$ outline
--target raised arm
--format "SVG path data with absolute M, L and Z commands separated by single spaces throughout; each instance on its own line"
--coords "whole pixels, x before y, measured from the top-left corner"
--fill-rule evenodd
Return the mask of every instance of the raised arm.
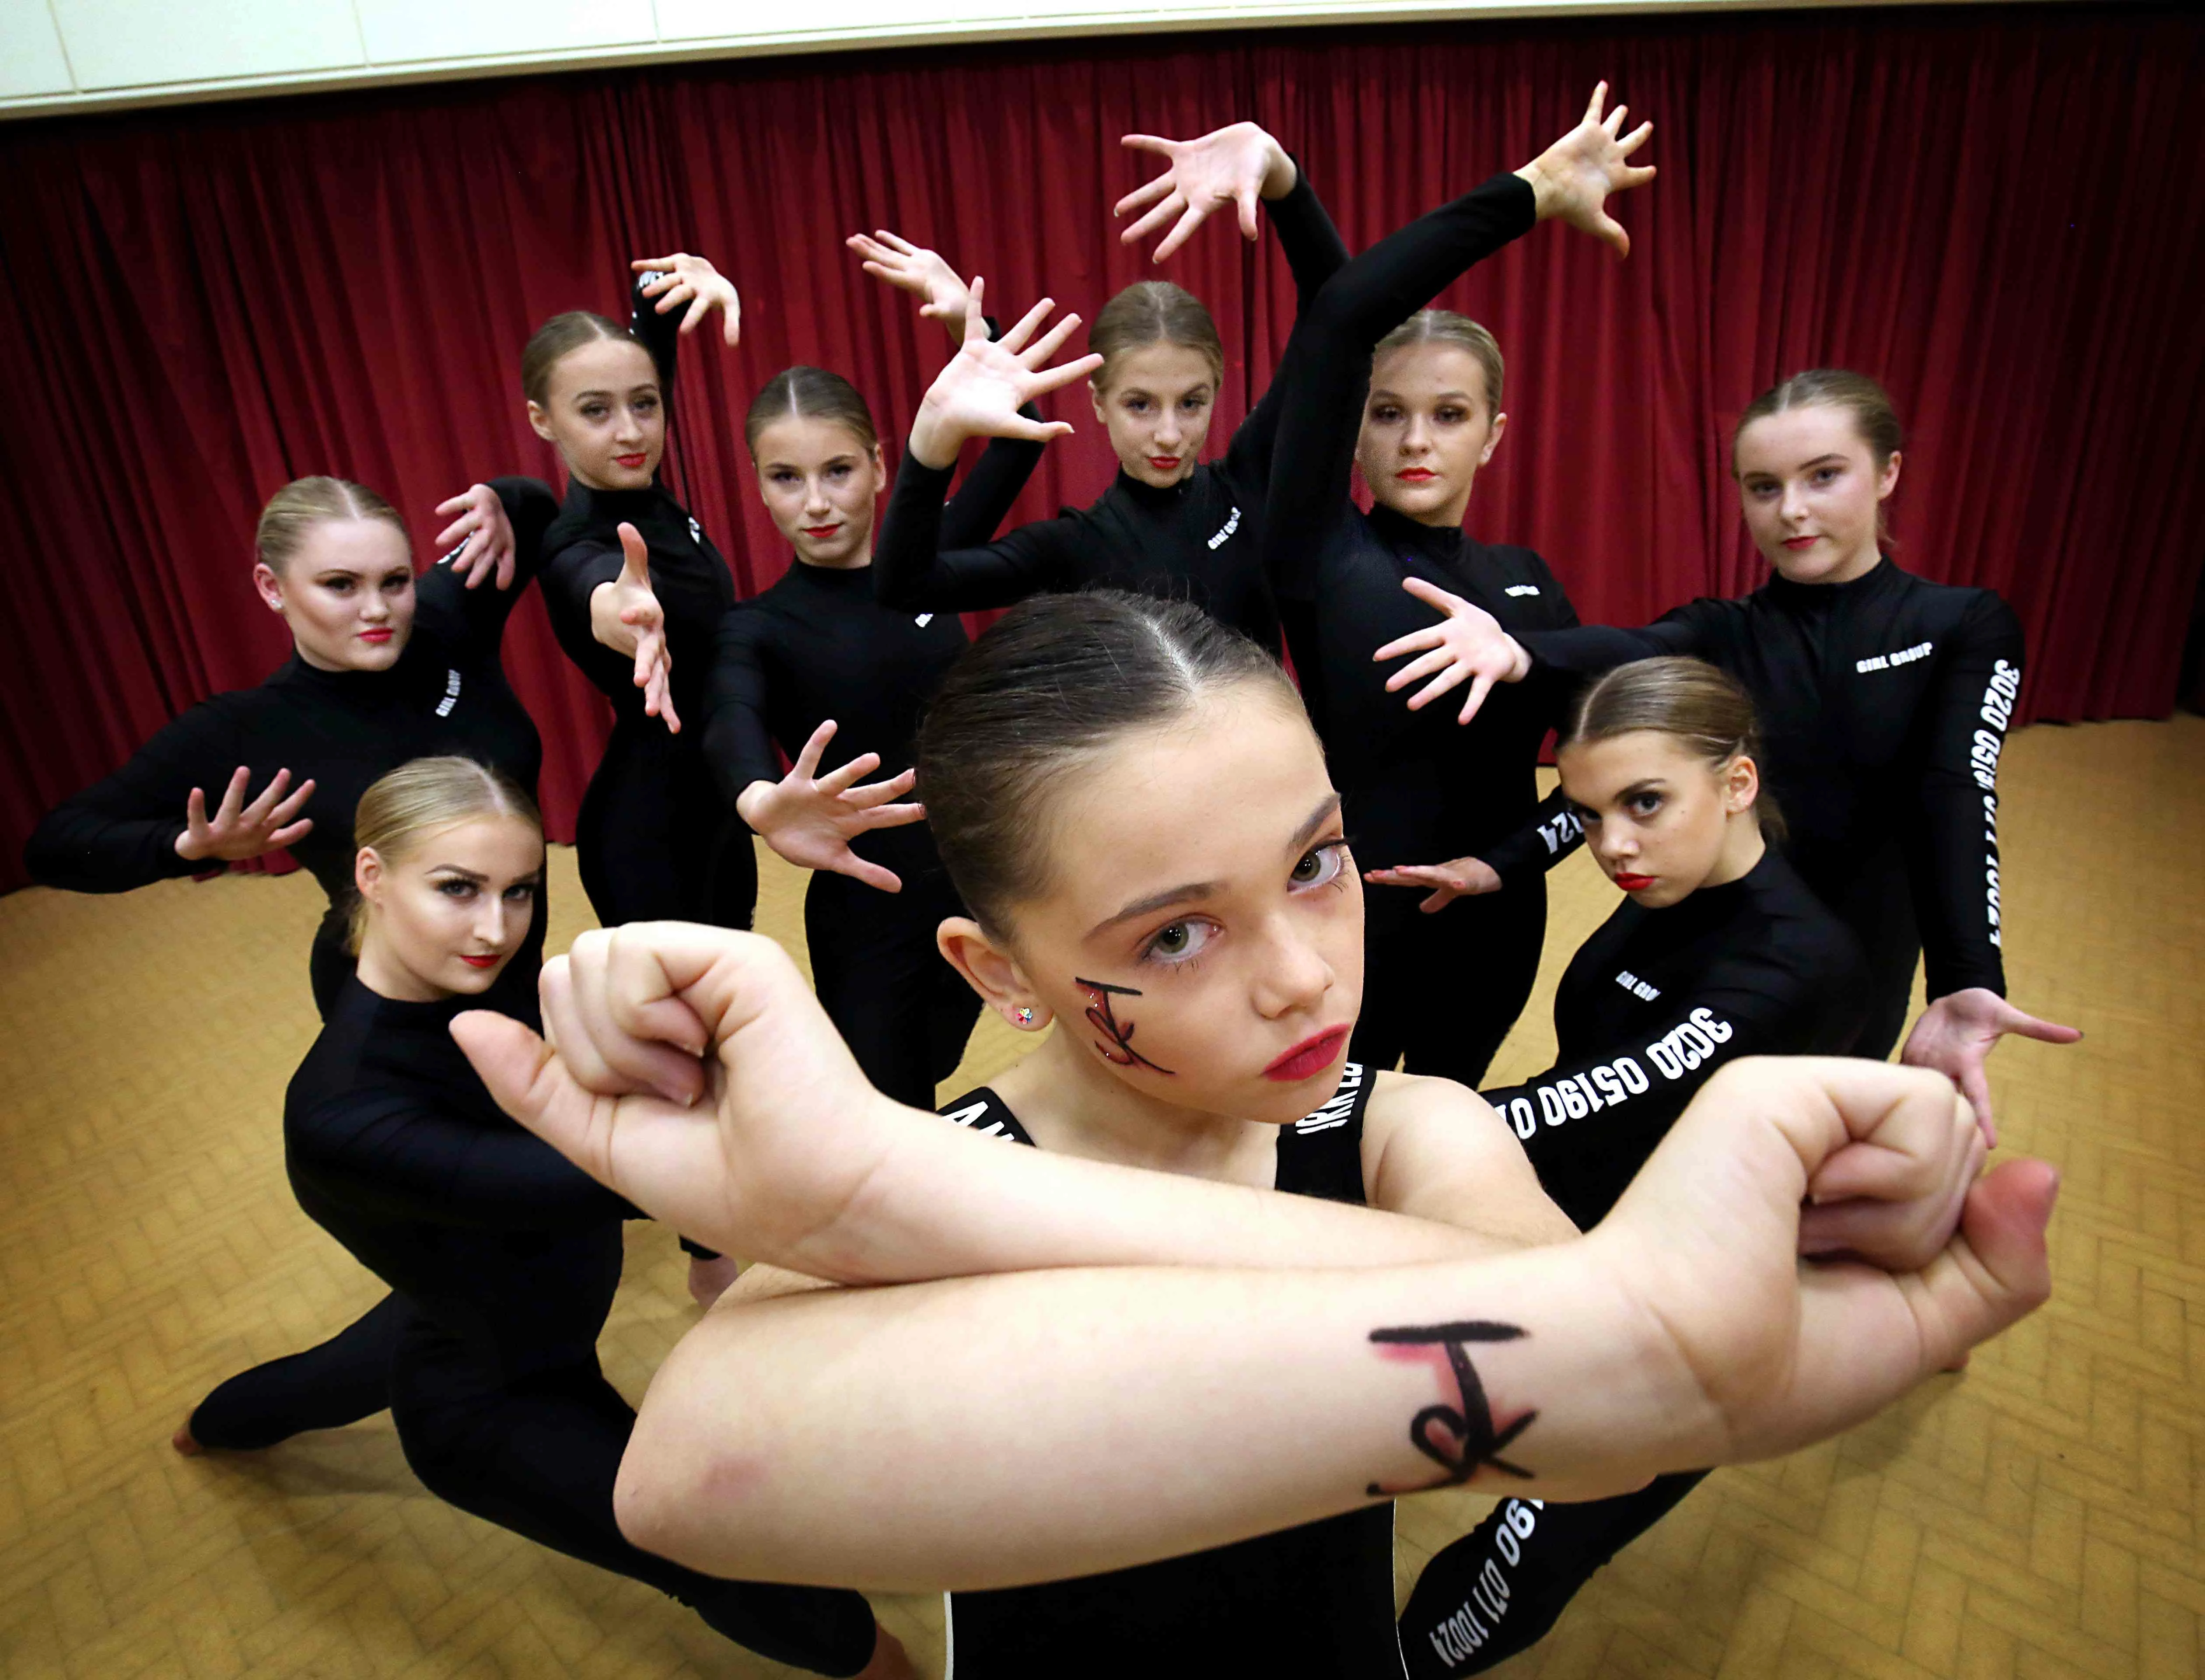
M 987 543 L 994 537 L 1040 460 L 1044 444 L 1035 437 L 994 436 L 958 491 L 940 511 L 936 547 L 955 550 Z M 972 296 L 964 281 L 938 252 L 883 229 L 872 235 L 853 234 L 844 242 L 863 259 L 864 270 L 891 286 L 919 297 L 921 317 L 942 324 L 955 347 L 962 347 Z M 1019 416 L 1038 424 L 1042 418 L 1037 406 L 1030 401 L 1017 410 Z M 1001 337 L 999 323 L 984 316 L 985 333 L 991 341 Z
M 872 569 L 877 599 L 903 611 L 964 611 L 1003 607 L 1068 579 L 1068 521 L 1039 521 L 994 541 L 952 547 L 948 537 L 977 532 L 987 503 L 1001 496 L 1002 486 L 990 480 L 979 498 L 946 523 L 944 505 L 959 449 L 975 435 L 1039 442 L 1070 433 L 1069 423 L 1041 421 L 1033 399 L 1091 374 L 1102 359 L 1093 353 L 1054 368 L 1047 365 L 1080 319 L 1068 315 L 1037 341 L 1033 336 L 1055 305 L 1045 298 L 1001 339 L 990 337 L 982 307 L 984 282 L 976 277 L 967 298 L 965 335 L 957 354 L 937 377 L 922 403 L 880 528 Z
M 1913 818 L 1902 829 L 1914 905 L 1923 941 L 1929 1006 L 1907 1038 L 1901 1060 L 1952 1077 L 1972 1102 L 1989 1138 L 1997 1135 L 1984 1063 L 2000 1037 L 2010 1031 L 2056 1044 L 2077 1042 L 2079 1030 L 2030 1016 L 2005 1000 L 1996 775 L 2022 679 L 2023 638 L 2018 621 L 2003 600 L 1987 591 L 1966 615 L 1917 718 L 1921 769 L 1912 793 Z
M 734 284 L 706 258 L 683 252 L 665 256 L 638 258 L 632 262 L 631 326 L 651 352 L 659 375 L 663 401 L 670 405 L 673 397 L 681 338 L 693 333 L 715 307 L 722 311 L 723 340 L 729 348 L 740 342 L 740 302 Z
M 39 822 L 25 846 L 27 872 L 40 884 L 77 892 L 116 893 L 202 872 L 284 847 L 312 830 L 312 818 L 303 815 L 316 787 L 311 777 L 292 786 L 292 771 L 284 768 L 256 789 L 245 762 L 251 750 L 217 700 L 194 707 L 166 726 L 115 773 L 56 807 Z
M 451 520 L 434 541 L 442 555 L 416 582 L 420 609 L 462 628 L 462 633 L 477 645 L 496 648 L 520 592 L 537 579 L 543 567 L 543 537 L 559 513 L 559 502 L 547 484 L 531 478 L 509 476 L 479 484 L 438 506 L 437 513 Z
M 1622 107 L 1603 117 L 1604 82 L 1578 126 L 1513 175 L 1500 176 L 1373 245 L 1340 270 L 1299 321 L 1273 388 L 1285 405 L 1274 453 L 1266 528 L 1270 573 L 1281 597 L 1306 600 L 1313 588 L 1317 549 L 1345 508 L 1372 350 L 1382 337 L 1475 264 L 1547 218 L 1564 219 L 1625 252 L 1629 240 L 1603 207 L 1608 193 L 1638 186 L 1655 172 L 1626 161 L 1650 132 L 1650 123 L 1621 137 Z

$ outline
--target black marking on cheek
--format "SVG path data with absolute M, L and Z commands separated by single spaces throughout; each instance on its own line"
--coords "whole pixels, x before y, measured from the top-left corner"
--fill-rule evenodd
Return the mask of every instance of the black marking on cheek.
M 1370 1339 L 1376 1344 L 1444 1346 L 1458 1386 L 1460 1408 L 1438 1404 L 1423 1407 L 1412 1418 L 1408 1433 L 1412 1446 L 1447 1472 L 1438 1481 L 1392 1488 L 1374 1481 L 1365 1490 L 1371 1496 L 1389 1496 L 1464 1484 L 1486 1464 L 1514 1478 L 1531 1479 L 1536 1472 L 1499 1456 L 1537 1419 L 1537 1410 L 1529 1410 L 1502 1430 L 1496 1428 L 1483 1385 L 1469 1357 L 1467 1344 L 1515 1340 L 1528 1333 L 1517 1326 L 1473 1320 L 1432 1326 L 1383 1328 L 1371 1332 Z
M 1138 989 L 1106 984 L 1075 977 L 1074 984 L 1087 993 L 1091 1002 L 1085 1012 L 1086 1020 L 1109 1040 L 1109 1045 L 1096 1044 L 1097 1052 L 1115 1066 L 1141 1066 L 1169 1077 L 1174 1072 L 1162 1067 L 1132 1048 L 1135 1024 L 1130 1022 L 1120 1023 L 1115 1018 L 1111 1000 L 1114 996 L 1137 997 L 1144 994 Z

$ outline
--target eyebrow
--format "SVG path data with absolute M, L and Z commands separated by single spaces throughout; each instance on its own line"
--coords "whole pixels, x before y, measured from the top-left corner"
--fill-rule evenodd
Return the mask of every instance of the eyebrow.
M 1642 793 L 1667 791 L 1667 783 L 1663 778 L 1655 776 L 1643 778 L 1623 789 L 1616 797 L 1620 799 L 1626 799 Z
M 1119 925 L 1174 905 L 1206 898 L 1221 890 L 1221 883 L 1215 882 L 1197 882 L 1179 886 L 1134 900 L 1091 929 L 1087 937 L 1092 939 Z M 1295 833 L 1284 851 L 1290 856 L 1299 856 L 1316 833 L 1338 813 L 1342 798 L 1336 792 L 1328 794 Z

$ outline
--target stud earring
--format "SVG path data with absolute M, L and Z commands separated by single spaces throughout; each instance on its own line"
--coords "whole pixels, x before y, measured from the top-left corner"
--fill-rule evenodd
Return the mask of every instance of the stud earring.
M 1035 1024 L 1037 1013 L 1031 1007 L 1021 1006 L 1013 1011 L 1013 1018 L 1015 1024 L 1021 1028 L 1031 1028 Z

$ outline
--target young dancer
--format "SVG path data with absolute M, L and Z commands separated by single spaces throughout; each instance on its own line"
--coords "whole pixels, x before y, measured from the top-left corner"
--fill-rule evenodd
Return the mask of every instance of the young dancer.
M 1935 1076 L 1829 1062 L 1740 1070 L 1711 1088 L 1600 1234 L 1521 1256 L 1495 1251 L 1567 1236 L 1497 1117 L 1459 1086 L 1341 1066 L 1360 986 L 1359 893 L 1320 748 L 1278 667 L 1193 608 L 1108 594 L 1038 599 L 1013 610 L 954 671 L 924 726 L 919 773 L 942 854 L 974 917 L 944 926 L 944 950 L 1013 1024 L 1060 1032 L 943 1128 L 870 1093 L 778 951 L 735 935 L 668 926 L 586 936 L 546 981 L 558 1055 L 513 1024 L 471 1015 L 454 1030 L 508 1108 L 631 1196 L 791 1269 L 847 1283 L 960 1278 L 938 1286 L 752 1301 L 747 1279 L 662 1369 L 622 1474 L 622 1523 L 653 1548 L 713 1569 L 976 1590 L 1112 1571 L 1364 1509 L 1393 1493 L 1473 1481 L 1582 1497 L 1635 1487 L 1652 1472 L 1778 1451 L 1863 1415 L 2042 1293 L 2042 1168 L 2008 1168 L 1970 1190 L 1966 1238 L 1946 1253 L 1975 1131 Z M 1227 1641 L 1254 1672 L 1339 1655 L 1341 1672 L 1399 1672 L 1383 1516 L 1305 1530 L 1268 1552 L 1337 1569 L 1291 1586 L 1226 1558 L 1188 1558 L 1205 1625 L 1146 1629 L 1122 1579 L 1041 1589 L 1033 1602 L 1070 1606 L 1061 1661 L 1145 1673 Z M 1023 1635 L 1020 1601 L 952 1604 L 960 1673 Z M 1915 1296 L 1868 1265 L 1800 1274 L 1801 1233 L 1924 1275 Z M 1234 1613 L 1241 1592 L 1283 1618 Z
M 960 910 L 915 804 L 893 804 L 912 787 L 909 769 L 868 787 L 855 784 L 883 764 L 908 767 L 921 704 L 968 641 L 956 614 L 906 613 L 877 603 L 870 575 L 875 507 L 886 477 L 871 413 L 861 395 L 837 374 L 800 365 L 778 374 L 755 399 L 744 425 L 763 500 L 795 559 L 776 584 L 724 616 L 718 634 L 701 737 L 704 756 L 741 818 L 782 856 L 815 870 L 805 896 L 806 946 L 819 998 L 874 1086 L 922 1107 L 962 1056 L 978 1002 L 935 952 L 935 927 Z M 946 527 L 983 538 L 1001 520 L 1024 478 L 1025 462 L 1012 445 L 993 444 L 943 514 Z M 1069 316 L 1028 353 L 1044 360 L 1079 322 Z M 1022 353 L 1041 314 L 1038 309 L 1005 341 L 1006 353 Z M 776 744 L 793 763 L 785 777 L 776 757 Z M 834 768 L 820 772 L 831 743 Z
M 366 788 L 396 766 L 427 753 L 461 753 L 490 764 L 524 789 L 535 788 L 543 751 L 533 721 L 508 685 L 499 657 L 504 626 L 519 593 L 538 570 L 542 535 L 556 509 L 546 486 L 519 478 L 479 484 L 437 510 L 455 517 L 436 546 L 458 550 L 417 578 L 404 521 L 373 490 L 331 477 L 308 477 L 282 487 L 266 503 L 256 528 L 253 582 L 264 605 L 283 618 L 293 639 L 292 656 L 263 684 L 200 702 L 162 729 L 114 774 L 58 806 L 40 822 L 25 848 L 27 870 L 40 883 L 80 892 L 122 892 L 288 848 L 324 891 L 330 904 L 310 950 L 310 975 L 317 1007 L 323 1014 L 353 967 L 343 938 L 354 852 L 353 812 Z M 524 997 L 532 988 L 544 935 L 540 915 L 515 977 Z
M 1517 629 L 1572 626 L 1578 620 L 1558 579 L 1531 549 L 1479 543 L 1463 528 L 1477 474 L 1502 442 L 1502 356 L 1490 333 L 1461 316 L 1421 307 L 1464 270 L 1543 220 L 1560 219 L 1623 249 L 1628 243 L 1603 206 L 1608 194 L 1641 185 L 1654 171 L 1628 163 L 1651 129 L 1621 134 L 1622 107 L 1603 117 L 1603 83 L 1578 124 L 1535 159 L 1379 241 L 1335 274 L 1305 313 L 1276 383 L 1283 404 L 1267 524 L 1273 573 L 1280 581 L 1298 673 L 1340 781 L 1360 855 L 1379 867 L 1367 879 L 1389 887 L 1410 883 L 1392 867 L 1483 852 L 1536 822 L 1556 836 L 1574 828 L 1559 800 L 1540 806 L 1534 775 L 1541 742 L 1560 717 L 1569 684 L 1554 680 L 1511 692 L 1465 732 L 1441 715 L 1405 711 L 1372 658 L 1435 618 L 1432 608 L 1403 591 L 1409 579 L 1472 599 Z M 1531 992 L 1543 941 L 1546 899 L 1537 859 L 1495 856 L 1513 875 L 1512 890 L 1433 917 L 1398 890 L 1377 894 L 1366 917 L 1367 998 L 1354 1051 L 1359 1061 L 1477 1083 Z M 1358 462 L 1376 503 L 1367 515 L 1350 499 L 1350 469 Z
M 542 879 L 544 846 L 533 804 L 518 786 L 470 759 L 419 759 L 378 780 L 360 800 L 353 941 L 359 962 L 288 1090 L 285 1117 L 287 1167 L 302 1208 L 396 1291 L 398 1321 L 387 1372 L 389 1404 L 409 1465 L 439 1498 L 556 1550 L 657 1587 L 693 1608 L 716 1631 L 776 1659 L 828 1674 L 908 1672 L 900 1651 L 856 1593 L 713 1580 L 635 1548 L 618 1534 L 612 1505 L 615 1479 L 634 1416 L 601 1374 L 595 1347 L 621 1274 L 621 1222 L 634 1210 L 500 1114 L 447 1030 L 455 1014 L 480 1004 L 523 944 Z M 234 1445 L 220 1425 L 253 1411 L 270 1421 L 313 1393 L 300 1356 L 241 1374 L 199 1409 L 178 1440 L 186 1450 Z M 293 1426 L 320 1426 L 310 1409 Z
M 1474 604 L 1430 593 L 1449 614 L 1443 624 L 1398 645 L 1422 652 L 1392 685 L 1433 675 L 1412 705 L 1470 679 L 1471 713 L 1489 681 L 1518 681 L 1536 669 L 1583 676 L 1653 654 L 1692 654 L 1731 672 L 1753 696 L 1768 745 L 1765 775 L 1790 825 L 1789 856 L 1801 877 L 1857 934 L 1868 957 L 1872 1004 L 1857 1052 L 1880 1058 L 1899 1039 L 1917 956 L 1926 956 L 1929 1008 L 1909 1035 L 1903 1059 L 1953 1077 L 1988 1128 L 1993 1119 L 1983 1060 L 2004 1032 L 2070 1043 L 2076 1030 L 2036 1019 L 2005 1002 L 1996 820 L 1997 766 L 2022 680 L 2022 632 L 2010 608 L 1991 590 L 1934 585 L 1903 570 L 1881 550 L 1882 506 L 1899 482 L 1901 431 L 1882 389 L 1859 373 L 1819 369 L 1795 376 L 1750 404 L 1733 436 L 1733 465 L 1750 533 L 1777 575 L 1744 599 L 1696 601 L 1638 630 L 1594 626 L 1513 636 Z
M 704 258 L 680 253 L 639 260 L 627 324 L 584 311 L 557 315 L 538 329 L 522 353 L 521 381 L 532 428 L 556 447 L 570 478 L 565 501 L 544 541 L 544 597 L 560 645 L 615 706 L 615 725 L 583 802 L 577 825 L 577 860 L 585 891 L 602 924 L 673 917 L 748 928 L 758 888 L 751 838 L 722 803 L 685 721 L 701 715 L 717 626 L 736 600 L 733 573 L 698 521 L 663 486 L 661 472 L 680 341 L 717 308 L 728 346 L 738 341 L 740 307 L 734 286 Z
M 1168 281 L 1144 281 L 1122 290 L 1100 311 L 1090 329 L 1091 357 L 1044 377 L 972 332 L 922 401 L 883 526 L 873 579 L 883 603 L 911 612 L 1002 608 L 1036 592 L 1102 583 L 1170 598 L 1188 598 L 1274 650 L 1280 644 L 1275 608 L 1263 567 L 1262 517 L 1281 401 L 1268 392 L 1236 430 L 1220 460 L 1202 460 L 1225 367 L 1222 345 L 1209 311 L 1190 294 Z M 1156 254 L 1166 258 L 1213 209 L 1235 202 L 1245 235 L 1256 237 L 1256 199 L 1268 203 L 1303 305 L 1346 258 L 1345 246 L 1295 162 L 1260 128 L 1243 122 L 1186 143 L 1135 134 L 1125 143 L 1168 157 L 1171 168 L 1120 203 L 1118 213 L 1150 206 L 1124 235 L 1129 241 L 1177 218 Z M 1091 400 L 1120 462 L 1116 480 L 1092 506 L 1020 527 L 996 541 L 955 544 L 938 520 L 960 446 L 972 436 L 1040 439 L 1069 431 L 1019 415 L 1031 398 L 1084 373 L 1094 373 Z
M 1664 656 L 1622 666 L 1597 680 L 1575 703 L 1558 753 L 1562 786 L 1598 864 L 1628 898 L 1572 958 L 1556 994 L 1556 1064 L 1527 1081 L 1483 1094 L 1523 1141 L 1544 1189 L 1582 1229 L 1599 1224 L 1703 1086 L 1724 1066 L 1752 1054 L 1845 1054 L 1865 1015 L 1865 967 L 1854 937 L 1795 876 L 1777 847 L 1781 817 L 1759 788 L 1759 745 L 1750 701 L 1732 678 L 1699 661 Z M 1401 1618 L 1404 1654 L 1413 1676 L 1479 1673 L 1539 1641 L 1590 1576 L 1697 1486 L 1698 1473 L 1685 1472 L 1612 1499 L 1547 1506 L 1512 1499 L 1429 1563 Z

